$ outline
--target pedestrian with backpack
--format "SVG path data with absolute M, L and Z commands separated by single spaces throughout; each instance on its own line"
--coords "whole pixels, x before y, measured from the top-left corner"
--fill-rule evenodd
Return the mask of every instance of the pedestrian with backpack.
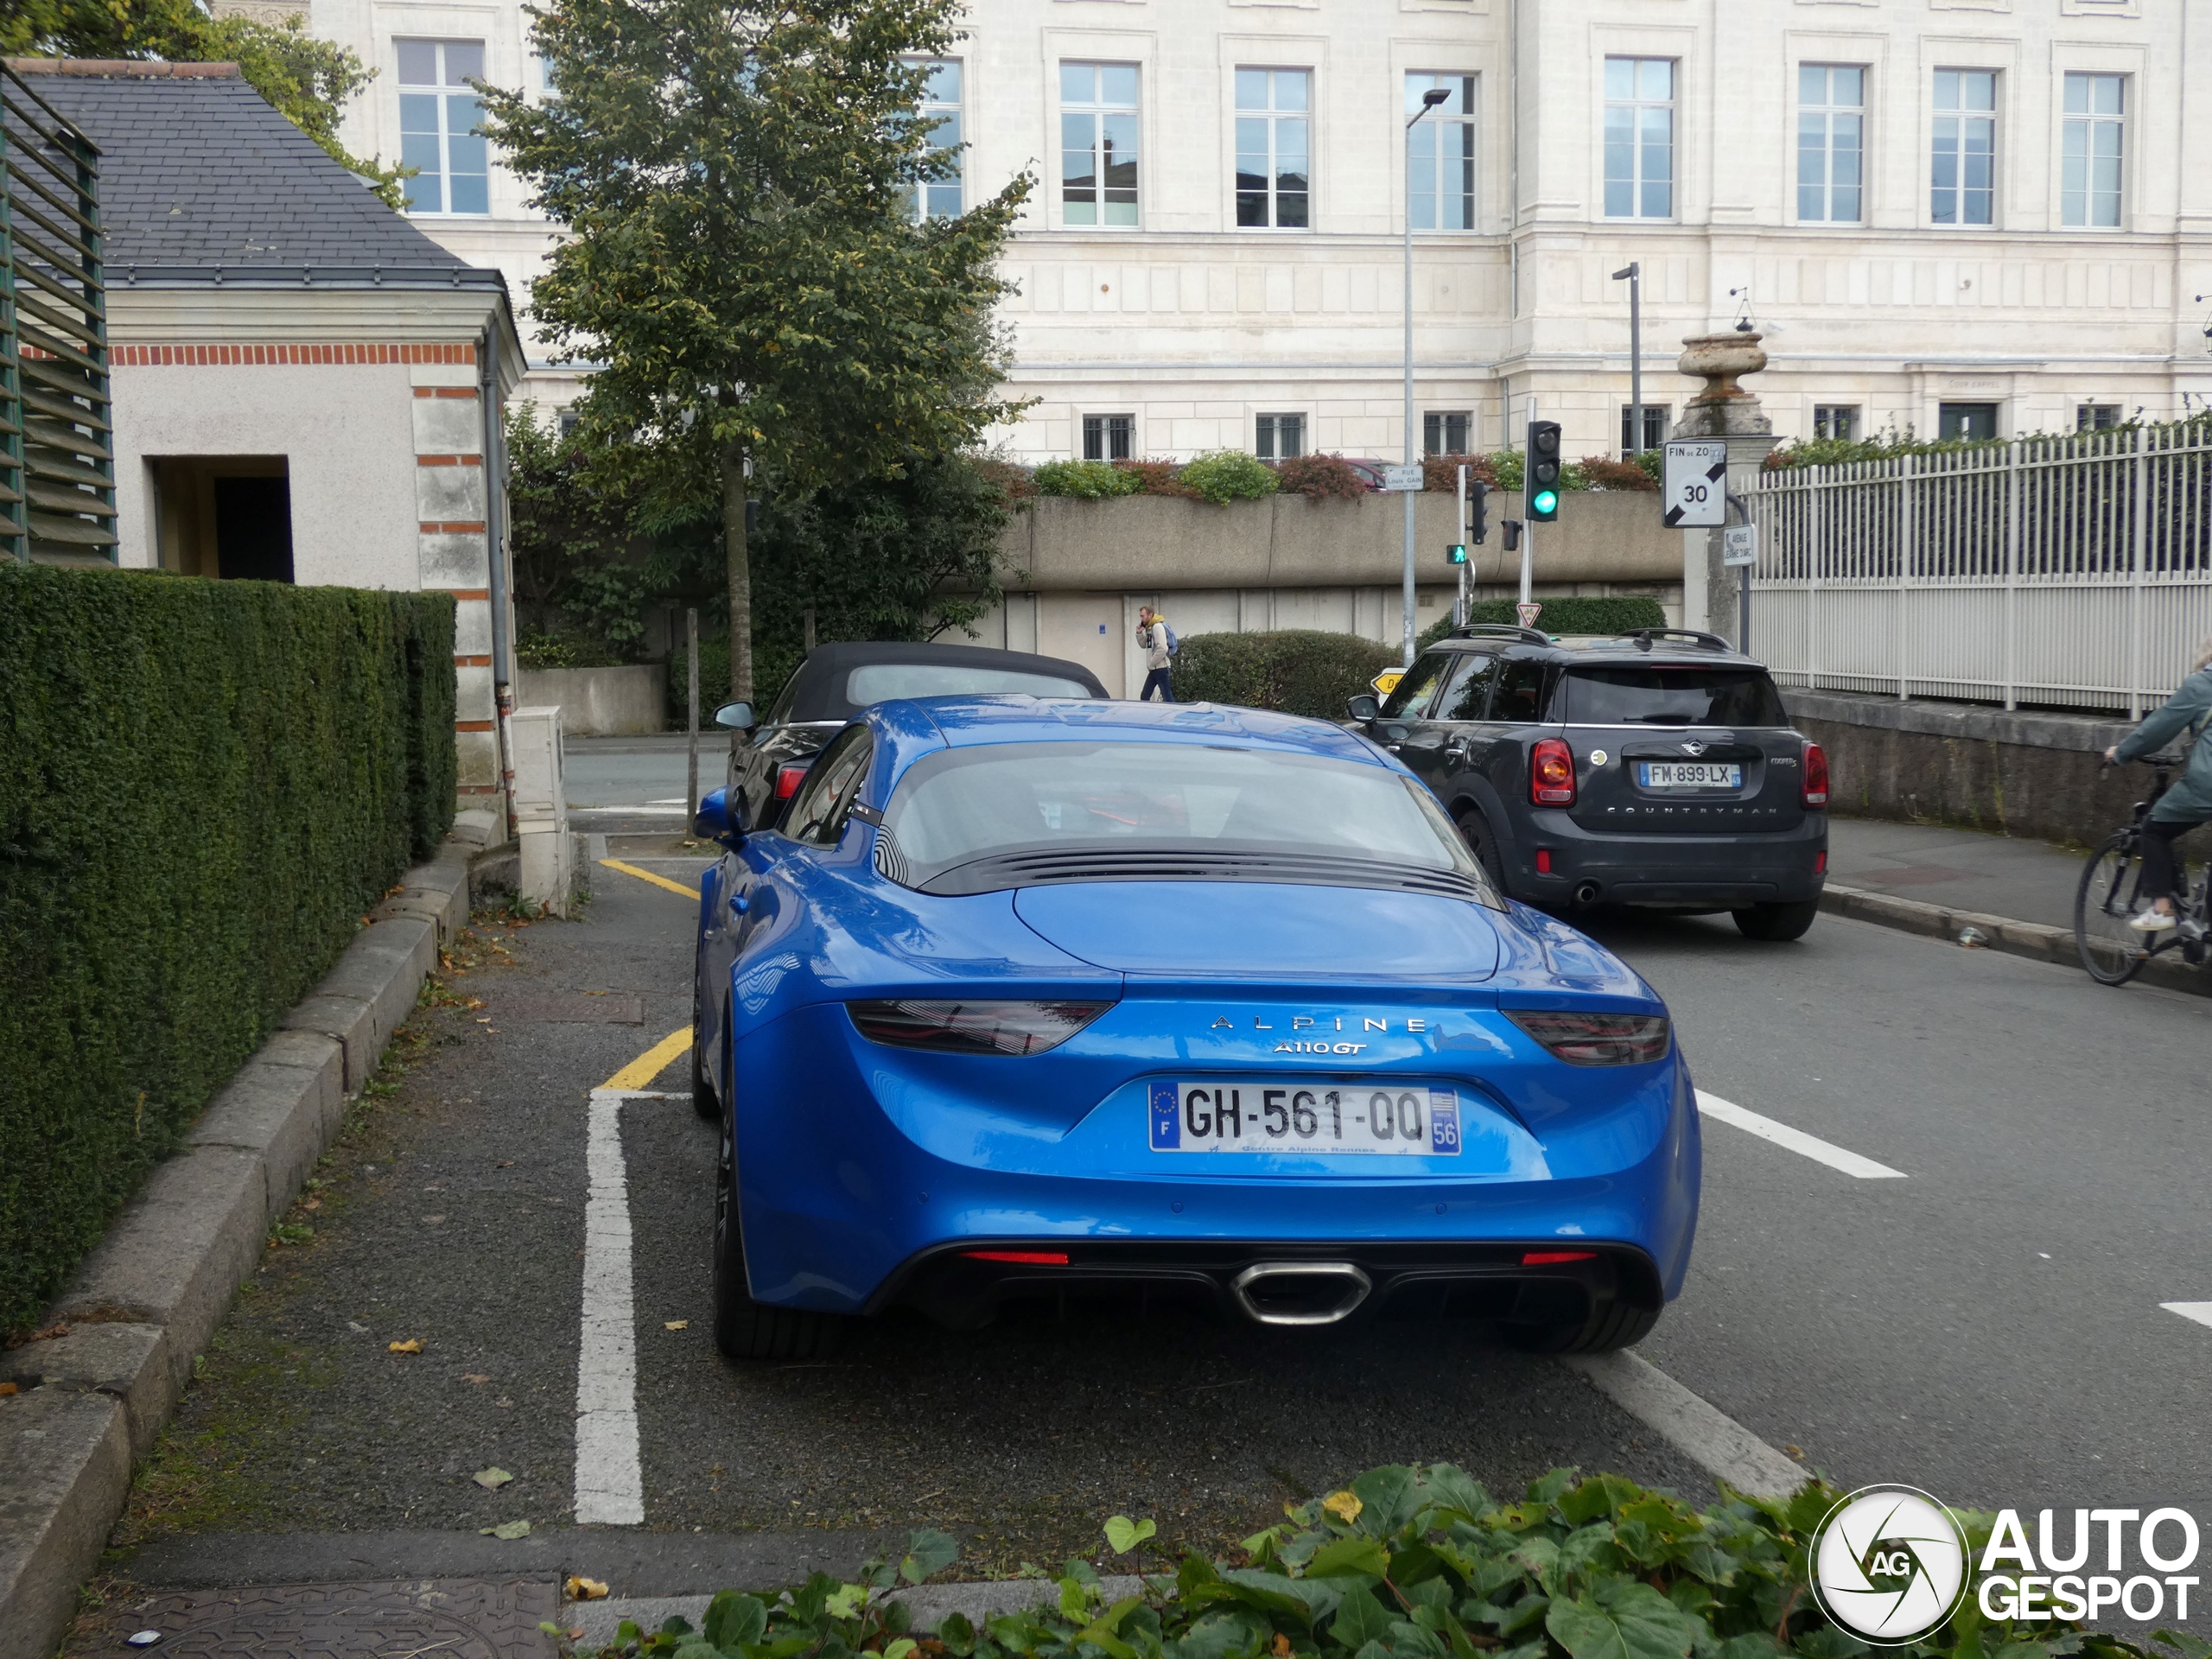
M 1148 701 L 1156 688 L 1161 702 L 1173 703 L 1172 661 L 1179 644 L 1164 616 L 1147 605 L 1141 607 L 1135 642 L 1145 655 L 1147 675 L 1139 700 Z

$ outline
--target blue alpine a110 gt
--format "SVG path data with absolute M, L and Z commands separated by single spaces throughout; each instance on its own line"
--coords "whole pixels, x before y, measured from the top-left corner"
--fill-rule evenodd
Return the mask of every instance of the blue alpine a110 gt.
M 1192 1296 L 1266 1325 L 1325 1325 L 1379 1306 L 1491 1320 L 1514 1342 L 1547 1352 L 1595 1352 L 1639 1340 L 1683 1282 L 1697 1217 L 1701 1153 L 1693 1089 L 1661 1000 L 1631 969 L 1571 927 L 1497 895 L 1427 789 L 1381 748 L 1332 724 L 1236 708 L 984 697 L 890 701 L 870 707 L 822 749 L 775 833 L 747 833 L 717 791 L 701 804 L 698 828 L 728 849 L 702 886 L 693 1071 L 699 1110 L 721 1125 L 714 1255 L 717 1341 L 733 1357 L 795 1357 L 823 1351 L 847 1318 L 905 1306 L 964 1327 L 1022 1298 Z

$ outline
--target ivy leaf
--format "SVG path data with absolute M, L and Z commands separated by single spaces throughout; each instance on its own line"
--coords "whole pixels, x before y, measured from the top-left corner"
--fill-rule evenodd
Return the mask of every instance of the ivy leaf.
M 1559 1567 L 1560 1546 L 1550 1538 L 1539 1535 L 1532 1535 L 1519 1541 L 1510 1553 L 1512 1560 L 1521 1565 L 1548 1593 L 1554 1587 Z
M 1336 1640 L 1356 1652 L 1370 1642 L 1380 1642 L 1388 1636 L 1391 1619 L 1372 1592 L 1363 1587 L 1351 1590 L 1344 1595 L 1338 1609 L 1332 1629 Z
M 1109 1548 L 1117 1554 L 1126 1554 L 1138 1544 L 1154 1537 L 1157 1532 L 1156 1523 L 1148 1518 L 1141 1522 L 1133 1522 L 1128 1516 L 1117 1515 L 1107 1519 L 1103 1529 Z M 1246 1542 L 1247 1553 L 1253 1553 L 1255 1548 L 1268 1535 L 1262 1534 Z
M 861 1584 L 850 1583 L 840 1586 L 825 1598 L 823 1603 L 823 1611 L 832 1619 L 845 1620 L 856 1617 L 868 1594 L 868 1586 Z
M 703 1621 L 702 1634 L 714 1647 L 726 1650 L 758 1644 L 766 1630 L 767 1620 L 766 1606 L 756 1598 L 724 1590 L 711 1600 Z
M 1323 1581 L 1293 1580 L 1282 1575 L 1255 1569 L 1234 1569 L 1223 1575 L 1224 1582 L 1235 1587 L 1239 1599 L 1267 1613 L 1287 1615 L 1309 1626 L 1322 1611 L 1315 1603 L 1325 1603 L 1331 1611 L 1339 1602 L 1339 1592 Z
M 899 1575 L 909 1584 L 917 1585 L 953 1564 L 959 1555 L 959 1544 L 951 1535 L 939 1529 L 919 1529 L 910 1534 L 907 1553 L 899 1564 Z
M 1089 1591 L 1079 1580 L 1071 1576 L 1059 1580 L 1058 1605 L 1062 1616 L 1072 1620 L 1082 1620 L 1086 1614 L 1089 1607 Z
M 1352 1483 L 1351 1490 L 1363 1505 L 1351 1519 L 1360 1532 L 1375 1538 L 1389 1537 L 1411 1521 L 1421 1505 L 1417 1471 L 1405 1465 L 1386 1465 L 1367 1471 Z
M 1831 1625 L 1821 1625 L 1807 1631 L 1796 1639 L 1794 1649 L 1806 1659 L 1852 1659 L 1872 1651 L 1867 1644 Z
M 1554 1467 L 1544 1476 L 1529 1484 L 1525 1496 L 1530 1503 L 1548 1507 L 1576 1484 L 1580 1470 L 1566 1467 Z
M 973 1624 L 966 1616 L 956 1611 L 946 1615 L 938 1626 L 938 1636 L 948 1650 L 960 1659 L 967 1659 L 976 1649 L 976 1635 Z
M 1338 1539 L 1319 1548 L 1306 1564 L 1308 1576 L 1346 1573 L 1367 1573 L 1378 1580 L 1389 1576 L 1391 1560 L 1380 1542 L 1372 1538 L 1354 1536 Z M 2198 1656 L 2188 1656 L 2186 1659 L 2198 1659 Z
M 1485 1487 L 1455 1465 L 1448 1464 L 1432 1465 L 1426 1473 L 1431 1504 L 1460 1512 L 1470 1521 L 1478 1520 L 1494 1506 Z
M 1548 1597 L 1541 1593 L 1523 1598 L 1508 1611 L 1508 1617 L 1497 1626 L 1501 1637 L 1510 1637 L 1534 1625 L 1541 1625 L 1552 1604 Z M 1538 1647 L 1543 1645 L 1539 1637 Z
M 1604 1605 L 1588 1597 L 1554 1601 L 1546 1617 L 1546 1630 L 1575 1659 L 1688 1659 L 1693 1638 L 1692 1624 L 1657 1592 L 1641 1583 L 1630 1583 L 1614 1589 Z
M 1682 1564 L 1687 1570 L 1708 1584 L 1724 1587 L 1733 1585 L 1740 1562 L 1737 1557 L 1710 1543 L 1700 1543 L 1693 1546 L 1683 1554 Z
M 1782 1651 L 1770 1634 L 1761 1631 L 1745 1634 L 1720 1640 L 1700 1649 L 1700 1659 L 1776 1659 Z
M 1573 1531 L 1558 1548 L 1556 1573 L 1585 1582 L 1597 1574 L 1618 1570 L 1622 1556 L 1614 1543 L 1611 1523 L 1601 1521 Z

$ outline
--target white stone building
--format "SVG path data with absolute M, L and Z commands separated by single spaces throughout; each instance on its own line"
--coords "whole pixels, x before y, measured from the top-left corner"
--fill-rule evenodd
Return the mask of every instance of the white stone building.
M 1417 403 L 1429 448 L 1497 447 L 1518 431 L 1532 398 L 1566 426 L 1570 456 L 1621 448 L 1629 405 L 1627 264 L 1643 269 L 1647 431 L 1656 435 L 1689 388 L 1672 371 L 1680 338 L 1755 318 L 1774 359 L 1759 387 L 1779 432 L 2015 432 L 2176 414 L 2212 392 L 2205 329 L 2212 290 L 2212 168 L 2200 163 L 2211 118 L 2184 106 L 2185 87 L 2212 88 L 2212 33 L 2202 7 L 2173 0 L 971 0 L 969 35 L 938 79 L 940 112 L 966 141 L 965 200 L 1034 168 L 1040 188 L 1009 257 L 1019 392 L 1040 400 L 1007 442 L 1023 456 L 1179 455 L 1217 447 L 1394 456 L 1402 442 L 1402 233 L 1414 213 Z M 463 257 L 503 269 L 519 298 L 549 240 L 514 181 L 467 132 L 467 72 L 543 91 L 518 0 L 311 0 L 312 28 L 354 46 L 380 76 L 350 119 L 353 147 L 424 163 L 421 226 Z M 531 393 L 555 404 L 573 394 L 575 378 L 533 365 Z M 1416 130 L 1409 190 L 1406 118 L 1430 87 L 1447 95 Z

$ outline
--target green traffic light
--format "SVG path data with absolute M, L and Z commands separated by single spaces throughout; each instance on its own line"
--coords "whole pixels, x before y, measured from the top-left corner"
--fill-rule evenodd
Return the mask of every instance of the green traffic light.
M 1453 564 L 1463 564 L 1468 563 L 1468 553 L 1465 544 L 1451 544 L 1448 550 L 1448 562 Z
M 1556 493 L 1549 490 L 1538 490 L 1533 497 L 1531 505 L 1536 513 L 1548 514 L 1555 512 L 1559 499 Z

